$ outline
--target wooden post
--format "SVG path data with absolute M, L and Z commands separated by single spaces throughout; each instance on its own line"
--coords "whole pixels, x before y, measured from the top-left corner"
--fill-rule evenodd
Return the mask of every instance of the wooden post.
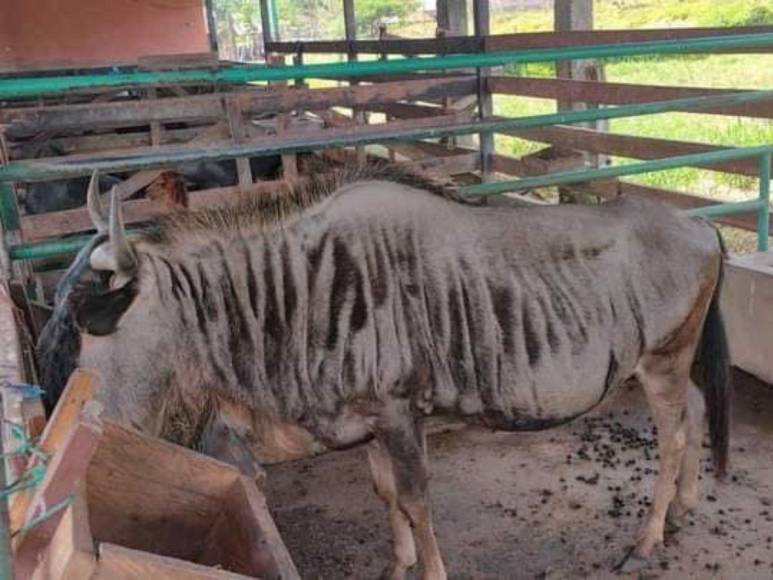
M 464 36 L 468 35 L 469 28 L 468 23 L 467 4 L 466 0 L 437 0 L 437 26 L 443 31 L 446 36 Z
M 467 0 L 437 0 L 437 13 L 436 11 L 437 24 L 436 37 L 467 36 L 469 33 L 469 21 L 467 7 Z M 470 148 L 474 147 L 474 136 L 470 135 L 452 137 L 446 140 L 447 144 L 452 147 L 457 146 L 461 146 Z M 450 98 L 444 101 L 444 106 L 452 108 L 456 99 Z
M 354 0 L 343 0 L 343 8 L 346 40 L 350 43 L 356 40 L 356 20 L 354 4 Z M 367 124 L 367 117 L 365 112 L 357 108 L 353 108 L 353 118 L 357 124 Z M 364 145 L 355 147 L 357 162 L 358 166 L 363 166 L 366 161 L 366 153 Z M 347 58 L 350 62 L 359 60 L 357 54 L 349 43 L 347 54 Z M 350 86 L 358 85 L 357 81 L 351 81 Z
M 479 39 L 481 50 L 485 50 L 485 38 L 490 32 L 490 23 L 489 0 L 473 0 L 473 5 L 475 36 Z M 487 79 L 490 73 L 490 69 L 486 67 L 477 67 L 478 85 L 478 108 L 480 120 L 491 117 L 493 113 L 493 101 L 492 96 L 488 88 Z M 494 142 L 494 134 L 490 132 L 479 133 L 479 143 L 481 158 L 481 174 L 483 182 L 491 180 L 492 175 L 492 157 L 495 151 Z
M 297 161 L 297 157 L 295 153 L 281 155 L 283 174 L 284 179 L 293 179 L 298 176 Z M 280 113 L 277 117 L 277 135 L 281 135 L 286 132 L 290 124 L 291 116 L 291 112 Z M 267 64 L 271 66 L 285 66 L 285 57 L 282 55 L 273 55 L 267 60 Z M 276 81 L 268 83 L 272 86 L 288 86 L 288 81 Z
M 554 0 L 554 27 L 556 31 L 589 30 L 593 29 L 593 0 Z M 596 61 L 590 60 L 575 60 L 571 61 L 557 61 L 556 66 L 557 77 L 566 79 L 604 81 L 602 65 Z M 588 104 L 558 99 L 558 110 L 580 110 L 588 108 Z M 601 131 L 608 131 L 608 121 L 597 121 L 578 125 Z M 584 158 L 587 165 L 597 167 L 604 161 L 599 155 L 586 154 Z M 576 200 L 576 195 L 563 188 L 559 188 L 559 196 L 562 201 L 572 202 Z
M 244 116 L 238 94 L 234 94 L 226 97 L 226 110 L 231 136 L 234 143 L 240 143 L 244 142 L 247 136 L 246 129 L 244 122 Z M 251 170 L 250 162 L 248 157 L 240 157 L 235 160 L 237 169 L 238 181 L 238 186 L 241 191 L 246 191 L 253 182 L 253 176 Z

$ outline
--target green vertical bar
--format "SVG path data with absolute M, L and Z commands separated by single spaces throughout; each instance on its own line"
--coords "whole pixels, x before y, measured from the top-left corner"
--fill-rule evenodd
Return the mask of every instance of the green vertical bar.
M 279 41 L 279 32 L 278 13 L 277 4 L 276 0 L 269 0 L 269 18 L 271 30 L 271 37 L 274 42 Z
M 2 222 L 3 230 L 5 233 L 19 229 L 19 218 L 14 191 L 10 183 L 4 182 L 0 182 L 0 219 Z
M 767 251 L 769 242 L 770 230 L 770 193 L 771 171 L 771 162 L 773 156 L 770 152 L 761 156 L 759 170 L 760 186 L 759 184 L 761 206 L 758 211 L 758 251 Z

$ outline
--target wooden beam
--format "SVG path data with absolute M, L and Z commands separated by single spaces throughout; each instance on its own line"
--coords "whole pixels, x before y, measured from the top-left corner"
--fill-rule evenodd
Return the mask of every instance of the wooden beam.
M 85 490 L 85 482 L 81 482 L 71 504 L 67 507 L 63 514 L 60 522 L 49 544 L 44 551 L 31 580 L 49 580 L 74 578 L 91 578 L 97 563 L 94 541 L 89 528 L 88 509 Z
M 25 517 L 25 523 L 29 523 L 76 495 L 78 485 L 85 475 L 90 461 L 97 448 L 102 431 L 102 425 L 98 418 L 90 414 L 81 413 L 80 419 L 71 430 L 47 467 L 45 477 L 35 492 Z M 14 547 L 14 575 L 19 578 L 27 578 L 38 564 L 40 555 L 54 534 L 64 513 L 64 509 L 50 515 L 43 521 L 19 537 Z
M 716 205 L 717 201 L 685 193 L 647 186 L 616 179 L 573 184 L 568 184 L 567 187 L 584 195 L 593 195 L 605 198 L 611 199 L 621 195 L 628 195 L 653 199 L 669 203 L 683 209 L 688 209 Z M 530 176 L 534 174 L 534 167 L 521 159 L 507 155 L 497 154 L 494 158 L 494 165 L 495 171 L 518 177 Z M 753 215 L 740 215 L 721 218 L 716 220 L 721 224 L 742 229 L 748 231 L 757 232 L 757 218 Z M 773 227 L 773 216 L 770 223 Z
M 579 151 L 618 156 L 644 160 L 650 160 L 682 155 L 714 151 L 728 148 L 708 144 L 598 132 L 589 129 L 567 126 L 554 126 L 534 129 L 507 131 L 505 134 L 516 136 Z M 758 161 L 754 159 L 745 159 L 696 166 L 707 169 L 754 177 L 758 177 Z
M 202 95 L 192 97 L 81 105 L 61 105 L 0 110 L 0 124 L 7 124 L 7 136 L 15 138 L 47 131 L 60 132 L 105 126 L 123 126 L 146 125 L 155 120 L 167 122 L 193 120 L 211 122 L 225 117 L 224 95 Z M 475 77 L 459 77 L 419 79 L 373 85 L 316 89 L 289 89 L 269 91 L 243 91 L 232 95 L 239 103 L 245 114 L 290 112 L 299 108 L 318 110 L 336 106 L 352 107 L 408 100 L 438 99 L 448 96 L 461 96 L 476 93 Z
M 278 53 L 289 54 L 296 53 L 300 48 L 305 53 L 335 53 L 346 54 L 350 49 L 360 54 L 395 54 L 410 55 L 442 53 L 446 54 L 473 53 L 477 52 L 480 44 L 477 38 L 466 36 L 437 39 L 433 38 L 390 40 L 361 40 L 350 43 L 346 41 L 307 41 L 273 42 L 268 45 L 268 50 Z
M 579 184 L 572 184 L 567 186 L 586 195 L 595 195 L 607 198 L 613 198 L 620 195 L 626 195 L 658 200 L 673 205 L 682 209 L 689 209 L 717 205 L 717 201 L 685 193 L 647 186 L 620 180 L 613 179 Z M 748 215 L 727 216 L 715 220 L 720 224 L 753 232 L 757 232 L 757 220 L 756 215 Z M 773 216 L 770 224 L 773 226 Z
M 85 405 L 92 398 L 97 382 L 96 375 L 78 368 L 70 377 L 51 418 L 48 422 L 41 438 L 40 449 L 49 457 L 53 456 L 62 445 L 66 438 L 73 428 Z M 13 496 L 10 507 L 9 520 L 9 526 L 15 530 L 22 527 L 33 498 L 33 492 L 28 489 Z M 32 457 L 27 467 L 32 467 L 40 458 Z
M 617 44 L 629 42 L 642 42 L 662 40 L 674 40 L 705 37 L 768 33 L 773 31 L 773 25 L 760 26 L 684 28 L 638 29 L 606 30 L 581 30 L 557 32 L 539 32 L 489 36 L 484 40 L 485 50 L 489 52 L 508 51 L 512 50 L 585 46 L 597 44 Z M 718 50 L 715 52 L 738 52 L 745 53 L 772 52 L 773 48 L 768 46 L 737 49 Z
M 637 42 L 748 34 L 757 34 L 773 32 L 773 25 L 726 27 L 633 29 L 557 32 L 542 32 L 493 35 L 483 39 L 486 52 L 544 48 L 554 48 L 600 44 L 618 44 L 628 42 Z M 359 40 L 350 45 L 345 41 L 302 41 L 269 43 L 268 51 L 287 54 L 296 53 L 300 48 L 306 53 L 336 53 L 345 54 L 350 48 L 361 54 L 456 54 L 480 52 L 480 39 L 473 36 L 395 40 Z M 722 49 L 715 52 L 759 53 L 773 51 L 768 45 L 741 49 Z
M 721 89 L 648 85 L 621 83 L 527 77 L 500 77 L 488 78 L 490 90 L 496 94 L 514 95 L 553 99 L 565 98 L 567 100 L 598 104 L 619 105 L 705 96 L 713 96 L 736 93 L 743 89 Z M 699 114 L 713 114 L 762 118 L 773 118 L 773 102 L 765 102 L 729 106 L 699 110 L 686 109 L 683 111 Z
M 109 580 L 139 578 L 154 578 L 166 580 L 247 580 L 251 577 L 186 561 L 179 559 L 141 551 L 110 543 L 100 543 L 99 548 L 99 558 L 94 574 L 91 578 L 95 580 Z

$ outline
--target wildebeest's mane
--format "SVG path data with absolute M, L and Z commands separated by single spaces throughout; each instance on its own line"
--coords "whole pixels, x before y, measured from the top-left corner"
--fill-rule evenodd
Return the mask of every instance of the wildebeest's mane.
M 346 165 L 335 170 L 285 181 L 273 192 L 243 195 L 237 202 L 216 207 L 174 212 L 158 218 L 151 223 L 143 235 L 145 241 L 155 244 L 170 243 L 186 234 L 208 232 L 253 231 L 267 225 L 276 224 L 320 202 L 348 184 L 364 181 L 384 181 L 416 188 L 458 203 L 473 204 L 448 187 L 396 164 L 387 162 L 371 162 L 361 167 L 354 165 Z

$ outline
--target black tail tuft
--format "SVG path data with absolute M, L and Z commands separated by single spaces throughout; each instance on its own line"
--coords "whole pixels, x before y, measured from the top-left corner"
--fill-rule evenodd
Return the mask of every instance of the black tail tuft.
M 721 479 L 726 475 L 728 462 L 732 389 L 730 366 L 730 355 L 724 323 L 721 315 L 719 302 L 723 273 L 723 265 L 721 264 L 717 286 L 711 301 L 704 325 L 698 356 L 699 381 L 702 387 L 706 402 L 712 453 L 716 477 Z

